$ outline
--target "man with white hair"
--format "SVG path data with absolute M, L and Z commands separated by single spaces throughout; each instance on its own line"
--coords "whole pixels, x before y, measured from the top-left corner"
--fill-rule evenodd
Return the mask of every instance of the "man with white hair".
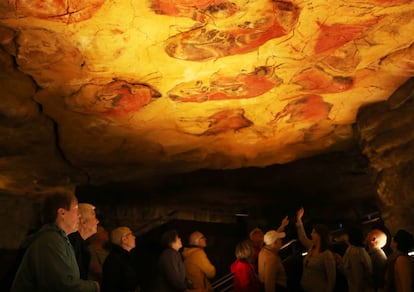
M 88 279 L 88 275 L 90 260 L 91 257 L 86 240 L 97 232 L 97 226 L 99 221 L 96 217 L 95 206 L 87 203 L 79 203 L 78 205 L 79 215 L 80 213 L 79 226 L 78 231 L 69 235 L 69 239 L 74 249 L 80 273 L 80 278 L 86 280 Z
M 195 289 L 203 289 L 203 291 L 213 291 L 211 284 L 208 279 L 210 279 L 214 277 L 216 273 L 216 269 L 214 265 L 212 265 L 205 252 L 204 249 L 207 245 L 207 239 L 200 231 L 196 231 L 189 235 L 189 246 L 184 248 L 182 255 L 184 259 L 184 263 L 188 279 L 191 280 Z
M 282 239 L 286 236 L 285 232 L 280 232 L 275 230 L 271 230 L 266 232 L 264 236 L 264 240 L 265 246 L 261 250 L 259 254 L 258 261 L 258 268 L 259 278 L 260 282 L 264 285 L 264 291 L 267 292 L 283 291 L 287 291 L 287 278 L 285 270 L 280 257 L 278 253 L 282 245 Z
M 107 257 L 103 265 L 102 286 L 102 292 L 124 292 L 139 291 L 138 274 L 134 267 L 130 252 L 134 249 L 136 244 L 135 241 L 136 237 L 129 227 L 123 226 L 114 229 L 111 233 L 110 238 L 113 245 L 111 252 Z

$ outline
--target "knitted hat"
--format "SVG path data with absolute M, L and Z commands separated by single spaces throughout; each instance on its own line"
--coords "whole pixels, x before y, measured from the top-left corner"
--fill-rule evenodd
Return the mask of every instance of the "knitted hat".
M 271 230 L 267 232 L 266 233 L 264 236 L 264 242 L 266 245 L 270 245 L 272 244 L 278 239 L 284 238 L 286 235 L 286 233 L 284 232 L 278 232 L 274 230 Z

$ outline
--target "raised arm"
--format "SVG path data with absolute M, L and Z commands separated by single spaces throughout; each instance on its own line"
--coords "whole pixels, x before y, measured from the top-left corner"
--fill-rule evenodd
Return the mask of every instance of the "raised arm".
M 298 210 L 296 220 L 296 225 L 298 237 L 300 241 L 306 248 L 310 249 L 313 245 L 312 241 L 307 237 L 303 224 L 302 219 L 304 213 L 304 209 L 302 206 L 302 208 Z
M 283 232 L 285 228 L 289 223 L 289 219 L 288 216 L 285 216 L 282 220 L 281 225 L 278 227 L 277 232 Z

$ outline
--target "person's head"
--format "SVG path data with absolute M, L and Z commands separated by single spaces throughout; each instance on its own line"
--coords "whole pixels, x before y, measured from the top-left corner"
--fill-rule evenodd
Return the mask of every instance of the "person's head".
M 112 243 L 122 248 L 127 251 L 129 251 L 135 248 L 135 236 L 129 227 L 121 226 L 123 227 L 114 228 L 116 229 L 112 230 L 110 238 Z
M 274 230 L 269 230 L 271 231 L 266 232 L 264 236 L 264 241 L 265 245 L 271 247 L 271 248 L 279 250 L 282 245 L 282 237 L 283 239 L 286 235 L 286 233 L 284 232 L 278 232 Z
M 177 251 L 182 247 L 182 243 L 181 239 L 178 234 L 176 230 L 169 230 L 165 232 L 164 232 L 161 237 L 161 244 L 163 248 L 171 248 Z
M 374 248 L 382 248 L 386 245 L 387 241 L 387 236 L 382 230 L 378 229 L 374 229 L 370 231 L 369 231 L 366 237 L 366 243 L 369 249 L 370 248 L 376 249 Z
M 78 204 L 79 214 L 80 212 L 79 232 L 82 238 L 85 239 L 89 238 L 91 236 L 97 232 L 97 226 L 99 222 L 99 221 L 96 217 L 95 206 L 92 205 L 87 203 L 80 203 Z
M 328 227 L 322 224 L 315 224 L 313 228 L 311 234 L 311 239 L 314 245 L 315 246 L 319 246 L 319 251 L 323 251 L 327 249 L 328 249 L 330 241 L 329 236 L 329 231 Z
M 391 246 L 391 248 L 395 251 L 397 250 L 404 253 L 408 253 L 414 246 L 414 240 L 413 235 L 405 230 L 401 229 L 397 231 L 397 232 L 392 239 Z
M 358 225 L 353 224 L 348 226 L 345 229 L 345 231 L 347 235 L 348 244 L 355 246 L 361 247 L 364 246 L 364 238 L 362 230 Z
M 191 233 L 189 237 L 189 244 L 192 245 L 202 247 L 206 247 L 207 245 L 207 239 L 201 232 L 197 231 L 196 231 L 192 233 Z
M 44 202 L 43 215 L 45 223 L 54 223 L 60 228 L 67 234 L 69 234 L 77 231 L 79 226 L 79 218 L 78 203 L 77 199 L 73 193 L 62 191 L 58 191 L 47 194 Z
M 235 254 L 236 258 L 242 260 L 246 261 L 250 261 L 253 255 L 253 245 L 251 240 L 244 240 L 236 245 Z
M 252 241 L 254 246 L 259 247 L 263 245 L 264 239 L 264 234 L 261 228 L 256 227 L 249 233 L 249 237 L 251 241 Z

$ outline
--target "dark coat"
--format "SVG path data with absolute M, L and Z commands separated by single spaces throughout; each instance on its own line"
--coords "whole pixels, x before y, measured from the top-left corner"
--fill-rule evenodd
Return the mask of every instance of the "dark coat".
M 88 275 L 90 260 L 91 256 L 89 251 L 87 241 L 82 238 L 79 232 L 71 233 L 68 237 L 74 249 L 77 262 L 78 266 L 79 266 L 80 278 L 84 280 L 88 280 Z
M 137 272 L 133 264 L 131 253 L 118 246 L 113 246 L 112 250 L 107 257 L 103 265 L 102 285 L 101 290 L 103 292 L 123 292 L 136 291 L 139 285 Z
M 184 264 L 180 253 L 175 250 L 171 248 L 166 248 L 161 254 L 159 258 L 158 265 L 158 272 L 156 284 L 154 292 L 182 292 L 189 288 L 188 286 Z

